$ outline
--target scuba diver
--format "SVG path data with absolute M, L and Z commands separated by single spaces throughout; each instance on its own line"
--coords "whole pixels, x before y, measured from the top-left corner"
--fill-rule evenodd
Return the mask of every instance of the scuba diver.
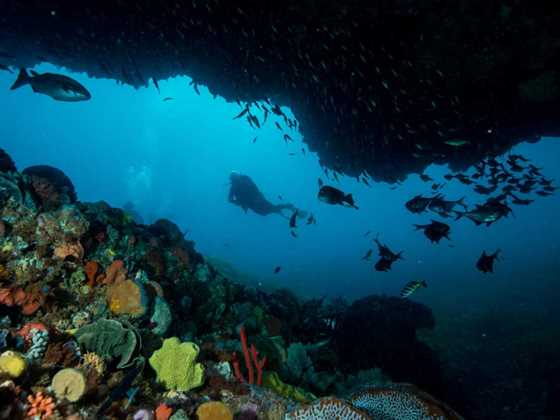
M 258 214 L 264 216 L 275 213 L 287 218 L 288 216 L 282 213 L 284 209 L 295 213 L 297 210 L 295 206 L 289 203 L 283 204 L 273 204 L 267 200 L 250 177 L 233 171 L 230 175 L 230 188 L 228 201 L 242 208 L 245 212 L 249 209 Z M 298 217 L 305 217 L 306 212 L 298 211 Z

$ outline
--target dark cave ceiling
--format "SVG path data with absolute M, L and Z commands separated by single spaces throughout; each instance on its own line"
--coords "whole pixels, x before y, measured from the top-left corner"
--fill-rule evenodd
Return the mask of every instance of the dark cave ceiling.
M 97 77 L 109 78 L 138 87 L 177 75 L 187 75 L 229 101 L 253 102 L 268 98 L 271 103 L 288 106 L 293 110 L 306 143 L 319 154 L 323 166 L 353 176 L 368 173 L 374 179 L 393 182 L 434 163 L 449 163 L 455 170 L 471 165 L 485 156 L 499 154 L 521 141 L 536 141 L 542 136 L 560 136 L 560 7 L 552 2 L 530 1 L 443 1 L 427 0 L 363 1 L 235 1 L 217 0 L 167 1 L 78 1 L 3 1 L 0 40 L 0 64 L 27 67 L 46 61 Z M 462 147 L 449 145 L 461 141 Z

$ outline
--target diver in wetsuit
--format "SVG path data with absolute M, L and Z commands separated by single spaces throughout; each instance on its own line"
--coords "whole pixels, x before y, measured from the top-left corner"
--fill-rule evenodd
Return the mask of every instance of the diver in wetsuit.
M 281 212 L 284 210 L 296 211 L 295 205 L 289 204 L 273 204 L 267 200 L 250 177 L 234 172 L 230 174 L 231 185 L 228 198 L 229 202 L 241 207 L 245 212 L 249 209 L 258 214 L 265 216 L 274 213 L 287 217 Z

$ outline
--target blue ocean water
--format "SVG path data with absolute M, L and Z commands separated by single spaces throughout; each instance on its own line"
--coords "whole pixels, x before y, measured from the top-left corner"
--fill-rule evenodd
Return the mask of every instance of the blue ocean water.
M 281 133 L 271 121 L 260 130 L 252 129 L 244 119 L 232 119 L 242 110 L 238 105 L 214 96 L 203 86 L 197 96 L 185 76 L 159 82 L 161 94 L 152 86 L 136 90 L 109 80 L 93 79 L 48 65 L 42 65 L 34 69 L 40 72 L 51 71 L 69 75 L 84 84 L 93 94 L 92 100 L 80 103 L 57 102 L 46 96 L 34 94 L 28 86 L 9 92 L 15 76 L 1 71 L 0 84 L 5 89 L 0 98 L 0 144 L 13 158 L 19 169 L 38 164 L 48 164 L 61 169 L 71 178 L 82 201 L 104 200 L 119 208 L 131 201 L 147 223 L 163 217 L 171 219 L 184 229 L 202 254 L 226 261 L 245 274 L 247 281 L 275 287 L 288 287 L 305 296 L 343 296 L 351 299 L 374 293 L 397 295 L 406 282 L 416 279 L 427 280 L 429 287 L 412 297 L 433 307 L 459 312 L 479 305 L 539 308 L 556 300 L 560 258 L 560 196 L 540 197 L 530 206 L 514 208 L 514 214 L 490 227 L 476 226 L 468 220 L 450 222 L 452 240 L 433 245 L 411 225 L 442 219 L 434 214 L 412 215 L 403 204 L 416 194 L 431 194 L 430 185 L 412 174 L 403 184 L 372 183 L 371 188 L 349 177 L 341 177 L 340 183 L 327 180 L 316 155 L 308 149 L 297 132 L 290 132 L 293 143 L 284 142 Z M 229 174 L 234 170 L 250 175 L 271 202 L 280 202 L 279 198 L 315 215 L 318 224 L 309 226 L 300 221 L 297 238 L 291 237 L 287 219 L 274 215 L 264 217 L 242 210 L 228 202 Z M 549 178 L 560 179 L 560 141 L 548 138 L 534 144 L 520 144 L 511 151 L 528 157 Z M 369 248 L 378 251 L 372 240 L 376 234 L 394 251 L 404 250 L 404 260 L 396 262 L 389 273 L 374 272 L 373 262 L 360 261 Z M 325 181 L 353 195 L 360 210 L 324 204 L 317 199 L 319 177 Z M 465 196 L 469 205 L 484 201 L 484 197 L 453 180 L 441 190 L 450 200 Z M 500 248 L 504 259 L 497 262 L 494 274 L 481 274 L 474 265 L 482 251 L 492 252 Z M 447 167 L 432 166 L 425 173 L 442 183 Z M 275 266 L 283 267 L 279 275 L 272 274 Z

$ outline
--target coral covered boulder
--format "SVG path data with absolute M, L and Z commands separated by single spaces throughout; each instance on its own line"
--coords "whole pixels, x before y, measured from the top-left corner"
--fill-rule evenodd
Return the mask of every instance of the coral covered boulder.
M 1 148 L 0 149 L 0 172 L 14 172 L 17 170 L 15 165 L 13 161 L 9 155 Z
M 441 370 L 436 353 L 416 338 L 417 328 L 434 328 L 435 322 L 431 310 L 422 304 L 398 298 L 372 295 L 356 301 L 350 306 L 337 324 L 334 334 L 334 344 L 340 360 L 340 367 L 347 372 L 352 372 L 379 367 L 395 381 L 414 383 L 432 392 L 441 391 Z
M 45 210 L 52 210 L 58 208 L 63 204 L 67 204 L 75 202 L 77 198 L 73 183 L 61 170 L 47 165 L 30 166 L 21 172 L 28 176 L 31 186 L 32 191 Z

